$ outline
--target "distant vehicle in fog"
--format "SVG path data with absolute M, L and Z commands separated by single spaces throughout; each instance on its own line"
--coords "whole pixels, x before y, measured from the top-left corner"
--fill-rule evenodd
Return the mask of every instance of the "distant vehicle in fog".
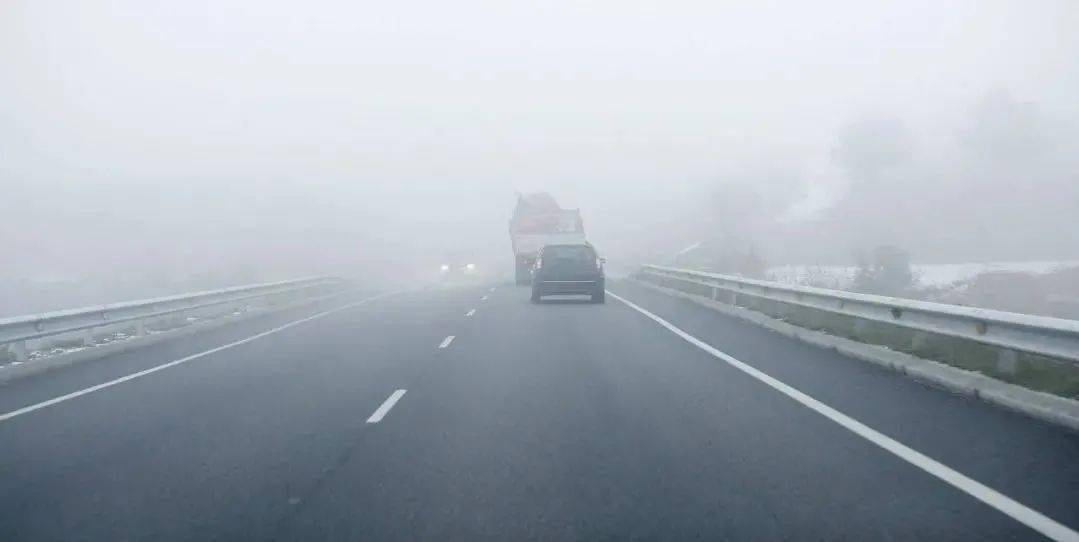
M 439 275 L 442 280 L 447 281 L 451 281 L 475 278 L 479 276 L 479 269 L 474 257 L 469 254 L 461 252 L 454 252 L 446 255 L 443 259 L 439 269 Z
M 569 244 L 582 244 L 586 242 L 580 210 L 574 209 L 562 209 L 550 194 L 544 193 L 519 195 L 513 215 L 509 223 L 509 231 L 514 254 L 516 285 L 526 285 L 530 282 L 532 268 L 540 248 L 546 245 Z
M 605 281 L 604 262 L 589 243 L 569 244 L 546 245 L 539 250 L 532 272 L 532 302 L 540 302 L 543 296 L 552 295 L 590 295 L 592 303 L 605 303 Z

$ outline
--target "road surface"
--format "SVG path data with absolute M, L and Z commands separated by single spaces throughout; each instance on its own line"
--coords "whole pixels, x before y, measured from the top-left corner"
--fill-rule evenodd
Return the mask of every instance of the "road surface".
M 1079 435 L 932 388 L 884 370 L 631 284 L 614 282 L 606 305 L 571 302 L 529 303 L 527 289 L 491 284 L 404 292 L 334 308 L 279 314 L 16 381 L 0 388 L 0 540 L 102 540 L 733 539 L 885 539 L 1016 540 L 1072 537 L 1079 526 Z

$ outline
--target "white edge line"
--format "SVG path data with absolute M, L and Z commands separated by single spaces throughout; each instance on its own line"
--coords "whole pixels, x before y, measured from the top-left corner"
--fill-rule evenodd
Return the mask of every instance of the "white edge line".
M 391 394 L 365 422 L 369 424 L 379 423 L 407 391 L 408 390 L 402 389 L 398 389 Z
M 451 342 L 455 339 L 455 335 L 449 335 L 442 341 L 438 348 L 443 349 L 449 346 Z
M 808 395 L 713 347 L 636 304 L 607 290 L 607 294 L 656 322 L 679 337 L 785 395 L 887 451 L 960 490 L 1053 540 L 1064 541 L 1079 541 L 1079 533 L 1039 512 L 1028 507 L 995 490 L 984 485 L 832 408 Z
M 118 378 L 15 410 L 0 414 L 0 423 L 16 417 L 129 381 L 224 350 L 247 343 L 292 327 L 307 322 L 353 307 L 400 292 L 390 292 L 371 297 L 293 321 L 257 334 L 201 352 Z
M 466 317 L 470 317 L 474 315 L 476 313 L 476 309 L 470 309 L 465 315 Z

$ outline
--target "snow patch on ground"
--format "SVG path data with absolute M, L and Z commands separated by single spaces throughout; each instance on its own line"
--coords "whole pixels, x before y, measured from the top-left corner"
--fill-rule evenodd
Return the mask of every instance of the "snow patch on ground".
M 1059 261 L 992 262 L 976 263 L 932 264 L 916 264 L 911 266 L 919 288 L 940 288 L 961 283 L 982 274 L 992 272 L 1015 272 L 1039 275 L 1071 267 L 1079 267 L 1079 260 Z M 859 269 L 855 266 L 786 265 L 771 268 L 766 272 L 769 279 L 777 282 L 837 289 L 849 289 Z

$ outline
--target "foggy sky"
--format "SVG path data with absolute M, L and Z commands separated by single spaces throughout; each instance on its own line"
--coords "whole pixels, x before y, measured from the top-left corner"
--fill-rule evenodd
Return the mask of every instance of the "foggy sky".
M 910 140 L 906 170 L 872 173 L 891 187 L 910 179 L 973 178 L 979 155 L 964 144 L 987 97 L 1002 95 L 1033 108 L 1051 147 L 1073 148 L 1079 96 L 1079 5 L 1069 0 L 1033 2 L 626 2 L 371 2 L 10 0 L 0 12 L 0 262 L 0 276 L 76 276 L 148 269 L 191 270 L 251 266 L 281 275 L 334 272 L 420 260 L 458 244 L 510 257 L 506 226 L 516 191 L 549 190 L 565 207 L 581 207 L 591 239 L 609 254 L 641 259 L 717 229 L 716 209 L 738 217 L 768 216 L 767 222 L 736 220 L 769 247 L 772 260 L 793 259 L 782 224 L 835 222 L 834 211 L 852 200 L 867 217 L 896 206 L 878 195 L 857 200 L 861 178 L 841 151 L 852 126 L 892 124 Z M 823 259 L 835 259 L 858 244 L 890 236 L 897 223 L 878 223 L 871 239 L 846 239 Z M 1048 160 L 1032 169 L 1062 187 L 1074 162 Z M 825 251 L 829 239 L 816 239 L 811 251 L 802 246 L 803 260 Z M 987 258 L 1044 231 L 1038 225 Z M 966 223 L 989 220 L 984 212 L 957 217 Z M 1007 194 L 1003 180 L 977 190 Z M 1052 202 L 1052 193 L 1034 182 L 1031 192 Z M 1057 196 L 1057 215 L 1066 216 L 1068 202 Z

